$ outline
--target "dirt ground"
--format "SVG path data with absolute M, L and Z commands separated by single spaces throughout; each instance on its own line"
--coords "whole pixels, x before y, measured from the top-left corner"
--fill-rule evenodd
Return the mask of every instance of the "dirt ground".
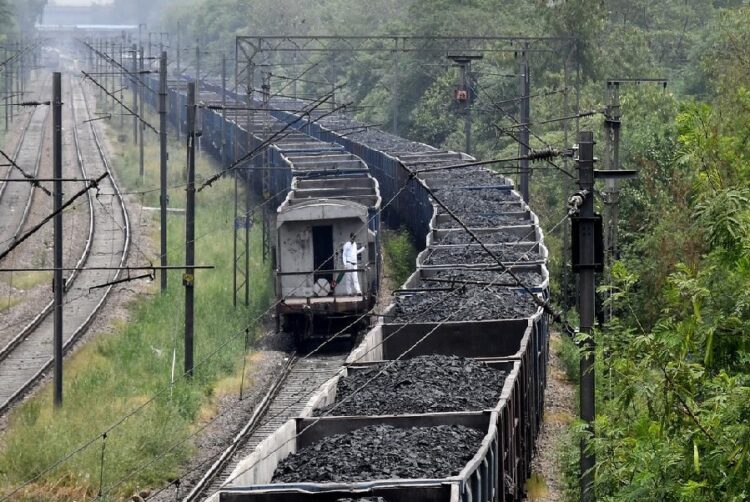
M 567 379 L 559 353 L 559 347 L 561 343 L 560 334 L 556 332 L 550 332 L 550 359 L 548 367 L 548 379 L 545 397 L 545 404 L 543 426 L 537 442 L 537 450 L 532 461 L 532 478 L 527 484 L 528 500 L 538 502 L 556 502 L 565 500 L 564 495 L 563 473 L 560 461 L 561 442 L 564 438 L 570 423 L 574 420 L 576 411 L 576 387 Z

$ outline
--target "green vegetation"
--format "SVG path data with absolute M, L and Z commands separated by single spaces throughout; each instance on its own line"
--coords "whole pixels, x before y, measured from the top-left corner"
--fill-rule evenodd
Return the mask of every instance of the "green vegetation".
M 395 230 L 383 230 L 382 250 L 385 268 L 395 287 L 402 285 L 414 271 L 414 264 L 417 256 L 416 249 L 410 235 L 406 229 Z
M 65 368 L 64 408 L 56 413 L 52 406 L 50 385 L 11 414 L 9 428 L 0 438 L 0 496 L 14 489 L 72 450 L 94 438 L 94 442 L 24 489 L 16 498 L 37 500 L 80 499 L 96 495 L 99 488 L 103 439 L 96 434 L 109 429 L 104 450 L 103 486 L 110 499 L 126 499 L 139 488 L 160 487 L 173 478 L 193 450 L 192 435 L 215 411 L 215 401 L 221 394 L 237 393 L 245 350 L 245 327 L 250 326 L 251 340 L 256 330 L 251 321 L 267 308 L 271 285 L 269 268 L 260 261 L 260 233 L 252 231 L 252 304 L 249 308 L 232 306 L 232 274 L 231 251 L 233 220 L 233 181 L 225 179 L 197 195 L 196 256 L 199 263 L 216 265 L 215 269 L 196 272 L 195 352 L 196 370 L 192 381 L 183 380 L 183 290 L 180 271 L 170 272 L 168 292 L 159 295 L 157 282 L 151 285 L 132 302 L 127 319 L 120 320 L 111 332 L 101 333 L 71 358 Z M 148 190 L 158 183 L 158 152 L 154 136 L 147 136 L 145 185 L 140 182 L 133 144 L 118 145 L 114 161 L 115 171 L 128 191 Z M 184 263 L 184 215 L 169 216 L 169 263 Z M 170 185 L 180 185 L 185 148 L 173 143 L 170 147 Z M 142 232 L 150 229 L 156 243 L 158 222 L 153 215 L 131 213 L 131 222 Z M 131 262 L 141 264 L 158 260 L 140 246 L 131 248 Z M 207 154 L 198 160 L 198 175 L 209 175 L 217 169 Z M 171 206 L 180 207 L 184 201 L 184 187 L 170 189 Z M 144 203 L 153 203 L 151 196 L 144 196 Z

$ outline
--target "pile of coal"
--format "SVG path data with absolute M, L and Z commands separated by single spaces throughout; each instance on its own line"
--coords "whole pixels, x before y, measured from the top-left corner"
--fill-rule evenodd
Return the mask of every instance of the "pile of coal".
M 423 265 L 460 264 L 465 265 L 488 264 L 497 264 L 497 260 L 490 255 L 482 246 L 475 245 L 467 246 L 442 246 L 434 247 L 428 250 L 423 261 Z M 487 247 L 502 263 L 538 261 L 542 259 L 538 251 L 534 250 L 531 244 L 523 245 L 495 245 Z
M 274 483 L 329 482 L 356 482 L 383 479 L 439 479 L 457 475 L 478 451 L 485 434 L 478 430 L 458 425 L 453 426 L 447 425 L 426 427 L 400 428 L 384 425 L 362 427 L 347 433 L 328 436 L 290 455 L 279 464 L 272 479 Z
M 506 184 L 505 178 L 499 175 L 482 168 L 469 167 L 465 168 L 441 171 L 435 171 L 430 173 L 426 173 L 420 177 L 427 178 L 428 185 L 432 188 L 448 187 L 455 188 L 497 186 Z M 424 166 L 419 167 L 424 169 Z
M 434 291 L 401 296 L 397 297 L 394 308 L 385 322 L 392 323 L 404 323 L 423 322 L 434 323 L 444 321 L 468 321 L 528 318 L 537 311 L 538 306 L 527 292 L 506 288 L 500 288 L 468 285 L 453 291 Z
M 476 190 L 464 189 L 441 189 L 436 194 L 438 200 L 454 213 L 463 214 L 473 212 L 494 214 L 498 212 L 521 211 L 520 200 L 510 190 L 485 188 Z M 438 210 L 442 213 L 444 211 L 441 206 Z
M 476 234 L 479 240 L 485 244 L 494 244 L 520 241 L 518 240 L 524 236 L 517 235 L 500 230 Z M 462 231 L 450 231 L 443 234 L 433 242 L 440 245 L 452 245 L 477 243 L 468 232 Z M 533 231 L 526 239 L 527 241 L 536 239 Z
M 496 286 L 517 287 L 516 283 L 509 273 L 491 270 L 457 270 L 449 269 L 447 270 L 438 270 L 423 277 L 418 283 L 416 287 L 421 288 L 440 288 L 461 286 L 467 284 L 480 283 L 475 285 L 484 286 L 492 285 Z M 533 287 L 541 285 L 544 280 L 540 272 L 525 270 L 515 270 L 514 275 L 520 280 L 522 284 L 528 287 Z
M 392 415 L 466 411 L 475 411 L 493 408 L 499 401 L 506 373 L 480 362 L 455 356 L 437 355 L 426 355 L 410 359 L 384 363 L 363 369 L 355 370 L 345 378 L 339 379 L 335 402 L 327 407 L 316 411 L 316 415 Z
M 499 212 L 492 214 L 474 213 L 468 212 L 460 217 L 461 222 L 468 228 L 493 228 L 503 226 L 509 226 L 529 224 L 532 222 L 525 212 L 515 212 L 510 213 L 503 213 Z M 454 219 L 448 216 L 443 223 L 437 224 L 438 228 L 464 228 Z

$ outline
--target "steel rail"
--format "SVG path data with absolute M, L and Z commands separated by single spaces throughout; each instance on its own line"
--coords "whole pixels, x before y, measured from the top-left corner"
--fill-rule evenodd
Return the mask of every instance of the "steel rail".
M 230 444 L 222 452 L 188 494 L 183 498 L 183 502 L 191 502 L 200 499 L 204 492 L 226 467 L 237 450 L 261 424 L 261 420 L 265 417 L 273 401 L 286 381 L 298 359 L 294 354 L 274 381 L 266 394 L 256 406 L 252 415 L 246 424 L 236 435 Z
M 4 361 L 7 357 L 46 317 L 52 310 L 55 302 L 52 300 L 46 304 L 44 308 L 11 339 L 0 351 L 0 362 Z M 93 200 L 89 192 L 87 195 L 89 214 L 89 226 L 84 249 L 71 274 L 65 281 L 65 289 L 69 290 L 72 286 L 79 270 L 86 261 L 90 253 L 92 239 L 94 234 L 94 213 Z M 85 168 L 79 145 L 78 129 L 76 125 L 76 118 L 71 92 L 71 107 L 74 126 L 72 130 L 76 154 L 77 165 L 84 178 L 88 178 Z
M 122 248 L 117 252 L 120 256 L 120 267 L 122 267 L 127 259 L 131 238 L 130 223 L 123 196 L 114 178 L 95 127 L 92 123 L 88 123 L 98 159 L 105 172 L 109 174 L 108 179 L 112 186 L 113 193 L 116 194 L 123 223 L 121 227 L 122 235 Z M 31 390 L 42 378 L 54 361 L 51 356 L 43 362 L 33 374 L 6 398 L 4 402 L 0 403 L 0 415 L 4 414 L 8 409 Z M 97 303 L 88 311 L 88 315 L 77 326 L 64 342 L 63 349 L 63 355 L 67 353 L 85 332 L 106 301 L 114 285 L 110 285 L 102 293 Z M 96 235 L 96 210 L 91 214 L 90 225 L 94 225 L 87 247 L 88 248 L 86 262 L 92 256 L 91 249 L 95 241 L 93 237 Z M 15 347 L 4 354 L 0 360 L 1 364 L 32 335 L 34 330 L 32 329 L 26 337 L 22 338 L 16 343 Z M 84 108 L 87 115 L 91 116 L 85 90 L 80 82 L 77 87 L 80 91 Z M 76 151 L 80 161 L 84 164 L 81 145 L 76 139 Z M 75 135 L 80 139 L 77 120 L 74 120 L 74 127 Z M 37 329 L 46 316 L 42 316 L 36 325 Z M 89 201 L 93 209 L 93 197 L 89 195 Z M 121 271 L 117 270 L 113 277 L 117 279 Z M 75 108 L 75 98 L 71 104 Z M 39 354 L 34 354 L 35 358 L 39 358 Z M 109 216 L 114 219 L 114 215 Z
M 29 186 L 21 185 L 16 189 L 21 190 L 28 189 L 28 193 L 22 214 L 10 239 L 4 239 L 4 243 L 14 241 L 18 236 L 26 222 L 32 204 L 36 186 L 30 185 Z M 46 125 L 48 121 L 50 113 L 49 107 L 46 107 L 41 122 L 41 129 L 34 162 L 34 170 L 32 176 L 37 179 L 42 157 L 44 141 L 46 134 Z M 29 119 L 22 132 L 13 155 L 13 162 L 16 162 L 25 145 L 29 135 L 29 131 L 34 123 L 34 118 L 37 110 L 33 110 L 29 115 Z M 3 198 L 6 194 L 9 184 L 4 181 L 0 187 L 0 204 L 2 204 Z M 10 178 L 14 170 L 14 166 L 11 165 L 8 169 L 5 178 Z M 46 79 L 42 86 L 42 90 L 46 88 Z

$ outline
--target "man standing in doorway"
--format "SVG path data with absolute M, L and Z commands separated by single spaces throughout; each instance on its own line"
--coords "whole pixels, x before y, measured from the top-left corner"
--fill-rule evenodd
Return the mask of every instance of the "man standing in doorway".
M 358 279 L 358 273 L 354 270 L 357 268 L 358 260 L 358 255 L 364 251 L 364 247 L 358 249 L 355 239 L 355 233 L 350 233 L 350 240 L 344 244 L 342 253 L 345 270 L 352 270 L 345 273 L 344 282 L 346 294 L 350 296 L 356 293 L 356 295 L 362 295 Z

